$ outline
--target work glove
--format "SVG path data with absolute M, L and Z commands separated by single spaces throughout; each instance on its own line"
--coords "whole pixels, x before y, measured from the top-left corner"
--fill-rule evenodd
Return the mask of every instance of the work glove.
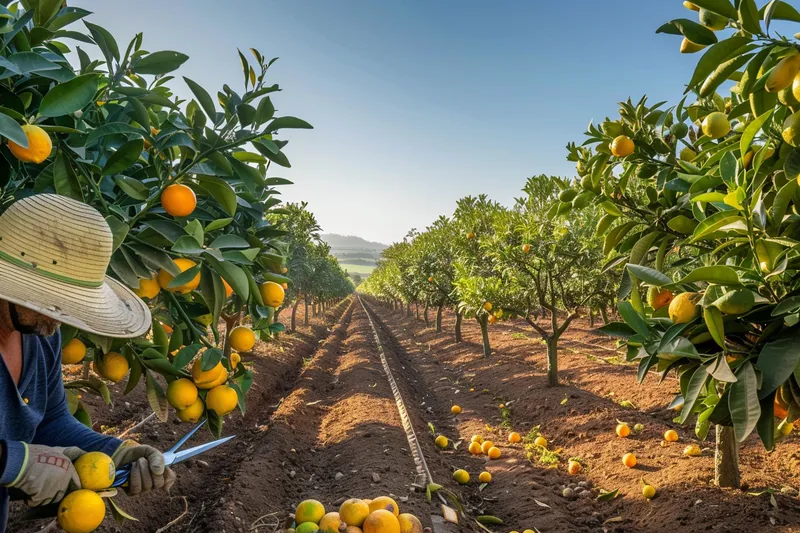
M 46 505 L 61 501 L 68 492 L 81 488 L 79 476 L 72 463 L 86 452 L 76 447 L 52 447 L 22 443 L 27 449 L 27 458 L 14 482 L 7 486 L 25 493 L 27 497 L 26 503 L 31 506 Z
M 139 444 L 129 439 L 121 445 L 114 454 L 112 458 L 118 468 L 122 466 L 130 464 L 131 468 L 128 482 L 127 493 L 133 496 L 149 492 L 155 489 L 169 490 L 175 482 L 176 476 L 172 470 L 165 467 L 165 461 L 162 452 L 150 446 Z

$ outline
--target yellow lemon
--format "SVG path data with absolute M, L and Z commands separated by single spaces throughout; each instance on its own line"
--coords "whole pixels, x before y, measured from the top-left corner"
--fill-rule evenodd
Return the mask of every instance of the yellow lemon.
M 673 323 L 678 324 L 687 323 L 696 318 L 699 314 L 699 310 L 697 304 L 698 297 L 697 293 L 686 292 L 678 294 L 670 303 L 668 310 L 669 316 Z
M 215 411 L 220 416 L 225 416 L 234 410 L 238 404 L 238 394 L 233 388 L 226 385 L 219 385 L 210 390 L 206 397 L 206 404 L 209 409 Z
M 705 135 L 712 139 L 718 139 L 728 134 L 731 130 L 731 126 L 726 114 L 719 112 L 713 112 L 705 117 L 702 123 L 702 130 Z
M 656 490 L 653 486 L 649 485 L 644 485 L 642 490 L 642 494 L 646 499 L 650 499 L 654 498 L 656 494 Z
M 254 347 L 256 340 L 255 333 L 249 328 L 245 326 L 239 326 L 230 331 L 230 344 L 232 349 L 239 352 L 244 352 L 249 351 Z
M 176 411 L 176 414 L 179 419 L 184 422 L 197 423 L 202 416 L 205 410 L 205 406 L 202 399 L 198 397 L 192 405 L 185 409 Z
M 81 362 L 84 358 L 86 354 L 86 347 L 84 343 L 76 338 L 72 338 L 62 350 L 62 364 L 76 364 Z
M 198 398 L 198 388 L 192 381 L 186 378 L 180 378 L 169 383 L 166 394 L 168 402 L 171 406 L 178 410 L 183 410 L 188 408 L 194 404 Z
M 134 293 L 141 298 L 147 298 L 151 299 L 156 297 L 159 293 L 161 289 L 157 276 L 152 277 L 154 278 L 146 279 L 140 279 L 138 288 L 134 289 Z
M 102 499 L 96 492 L 86 489 L 81 489 L 70 493 L 59 503 L 57 521 L 59 526 L 67 533 L 90 533 L 99 527 L 104 519 L 106 511 L 105 505 Z
M 266 306 L 275 308 L 280 307 L 284 300 L 285 296 L 285 292 L 282 286 L 277 283 L 271 281 L 267 281 L 259 286 L 259 291 Z
M 129 370 L 129 364 L 127 360 L 122 354 L 115 352 L 110 352 L 103 355 L 98 354 L 99 357 L 95 359 L 93 367 L 95 372 L 102 377 L 115 383 L 121 381 L 127 374 Z
M 109 488 L 114 482 L 116 467 L 111 457 L 101 452 L 89 452 L 79 457 L 74 463 L 74 467 L 78 474 L 82 488 L 97 491 Z
M 49 157 L 52 151 L 52 142 L 48 134 L 41 127 L 34 125 L 24 125 L 20 127 L 24 131 L 28 141 L 28 149 L 23 147 L 10 140 L 8 142 L 9 151 L 19 160 L 23 162 L 41 163 Z

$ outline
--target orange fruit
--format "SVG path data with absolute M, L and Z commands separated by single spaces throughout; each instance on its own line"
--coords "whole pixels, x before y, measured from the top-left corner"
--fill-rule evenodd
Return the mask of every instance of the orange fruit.
M 34 125 L 24 125 L 20 127 L 24 131 L 28 141 L 28 149 L 23 147 L 10 140 L 8 142 L 9 151 L 19 160 L 23 162 L 41 163 L 49 157 L 52 151 L 52 142 L 48 134 L 41 127 Z
M 488 483 L 492 481 L 492 477 L 490 473 L 486 471 L 484 471 L 479 474 L 479 482 L 484 483 Z
M 436 437 L 435 442 L 436 446 L 440 448 L 441 449 L 446 449 L 449 443 L 448 438 L 442 435 L 440 435 Z
M 624 423 L 621 423 L 616 426 L 616 434 L 620 437 L 624 438 L 630 435 L 630 429 L 628 425 Z
M 664 440 L 668 442 L 674 442 L 678 440 L 679 438 L 678 433 L 674 430 L 670 429 L 665 432 L 664 436 Z
M 471 442 L 477 442 L 478 444 L 482 444 L 484 440 L 480 435 L 473 435 L 471 438 Z
M 459 469 L 454 472 L 452 476 L 453 480 L 460 484 L 464 485 L 468 483 L 470 479 L 469 473 L 465 470 Z
M 451 408 L 451 413 L 455 415 L 457 415 L 461 413 L 462 411 L 461 407 L 457 405 L 453 405 Z
M 184 378 L 179 378 L 169 383 L 167 390 L 166 396 L 169 404 L 177 410 L 185 410 L 192 406 L 198 399 L 198 388 L 190 379 Z
M 493 442 L 489 440 L 487 440 L 482 443 L 481 447 L 483 454 L 487 454 L 489 450 L 490 449 L 494 446 Z
M 161 194 L 161 205 L 168 214 L 175 217 L 185 217 L 191 214 L 195 210 L 197 203 L 197 199 L 193 190 L 184 184 L 171 184 Z
M 611 142 L 611 151 L 614 156 L 619 157 L 625 157 L 633 153 L 635 146 L 635 142 L 625 135 L 619 135 Z
M 546 448 L 548 446 L 548 442 L 545 437 L 539 436 L 537 437 L 536 437 L 534 441 L 534 445 Z
M 631 468 L 635 467 L 637 463 L 637 459 L 633 453 L 627 453 L 623 456 L 622 461 L 623 463 L 626 467 Z
M 200 271 L 189 281 L 182 285 L 175 287 L 169 287 L 169 283 L 175 278 L 171 274 L 164 269 L 161 269 L 157 277 L 160 287 L 165 290 L 172 292 L 177 292 L 182 294 L 186 294 L 194 290 L 199 286 L 201 277 Z M 196 266 L 196 263 L 190 259 L 184 258 L 178 258 L 173 261 L 182 273 Z
M 400 533 L 400 524 L 396 514 L 386 510 L 376 510 L 369 515 L 365 521 L 362 528 L 364 533 Z
M 152 277 L 154 278 L 146 279 L 140 279 L 138 288 L 134 289 L 134 293 L 141 298 L 155 298 L 159 293 L 161 289 L 157 276 Z
M 311 522 L 318 524 L 325 514 L 325 509 L 322 503 L 317 500 L 309 499 L 301 502 L 297 507 L 295 513 L 295 520 L 297 524 L 301 524 L 305 522 Z
M 499 448 L 495 447 L 491 447 L 487 452 L 487 456 L 491 459 L 496 459 L 500 458 L 501 454 L 501 450 Z
M 349 499 L 342 503 L 339 510 L 339 514 L 343 522 L 349 526 L 355 526 L 360 527 L 366 519 L 370 512 L 368 503 L 361 499 L 353 498 L 354 499 Z
M 569 460 L 568 465 L 568 473 L 571 475 L 576 475 L 581 472 L 583 468 L 581 464 L 577 461 L 573 460 Z
M 202 371 L 202 358 L 198 357 L 195 361 L 191 370 L 192 378 L 195 384 L 199 389 L 206 390 L 211 389 L 217 386 L 224 384 L 228 377 L 227 372 L 221 362 L 211 369 L 207 371 Z
M 198 397 L 194 403 L 187 408 L 182 410 L 176 410 L 176 414 L 179 420 L 184 422 L 197 423 L 205 411 L 205 405 L 202 399 Z
M 62 348 L 62 364 L 76 364 L 81 362 L 84 358 L 86 354 L 86 347 L 84 343 L 77 338 L 73 338 Z
M 371 513 L 381 510 L 389 511 L 395 515 L 393 516 L 399 516 L 399 507 L 395 500 L 387 496 L 381 496 L 374 499 L 369 503 L 369 509 Z
M 497 320 L 496 316 L 492 315 L 489 315 L 488 320 L 489 324 L 493 324 L 497 322 Z
M 319 530 L 323 533 L 339 533 L 339 529 L 343 522 L 342 521 L 338 512 L 327 512 L 322 518 L 319 523 Z
M 115 352 L 110 352 L 103 355 L 96 354 L 93 366 L 94 372 L 106 379 L 115 383 L 119 382 L 127 375 L 130 368 L 128 361 L 122 354 Z
M 100 526 L 105 517 L 106 509 L 103 499 L 94 491 L 87 489 L 81 489 L 70 493 L 62 500 L 58 507 L 57 521 L 59 526 L 68 533 L 90 533 Z
M 412 514 L 408 513 L 403 513 L 398 516 L 398 520 L 400 525 L 400 533 L 422 533 L 423 527 L 420 521 L 417 517 Z
M 267 281 L 259 286 L 259 291 L 266 306 L 276 308 L 280 307 L 284 300 L 285 294 L 283 287 L 275 282 Z
M 511 443 L 517 443 L 521 441 L 521 436 L 516 432 L 510 432 L 508 436 L 508 441 Z
M 230 345 L 232 349 L 238 352 L 243 352 L 250 351 L 254 346 L 256 342 L 256 338 L 254 332 L 249 328 L 245 326 L 237 326 L 230 331 Z
M 234 410 L 238 404 L 238 394 L 233 388 L 226 385 L 219 385 L 209 390 L 206 399 L 206 404 L 209 410 L 216 412 L 220 416 L 225 416 Z
M 522 247 L 523 254 L 524 253 L 529 253 L 531 249 L 531 245 L 527 243 L 525 243 Z
M 476 455 L 478 455 L 482 453 L 482 451 L 481 444 L 474 441 L 470 443 L 468 450 L 471 454 Z

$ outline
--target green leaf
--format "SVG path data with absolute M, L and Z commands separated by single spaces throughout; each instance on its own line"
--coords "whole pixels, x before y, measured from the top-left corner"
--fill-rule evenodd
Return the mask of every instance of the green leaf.
M 120 517 L 124 523 L 125 520 L 138 521 L 138 519 L 123 510 L 115 500 L 114 498 L 104 498 L 111 504 L 112 513 L 119 524 L 119 519 Z
M 774 447 L 775 427 L 774 402 L 774 395 L 770 395 L 760 400 L 760 405 L 761 413 L 756 428 L 764 446 L 768 451 L 772 451 Z
M 743 220 L 737 210 L 732 210 L 728 211 L 721 211 L 708 217 L 697 225 L 692 235 L 691 241 L 694 242 L 701 240 L 708 235 L 738 220 Z
M 119 48 L 116 41 L 111 33 L 103 27 L 84 21 L 84 23 L 90 31 L 94 40 L 103 53 L 110 67 L 112 64 L 112 58 L 119 62 L 120 58 Z
M 138 160 L 142 153 L 144 141 L 141 137 L 140 138 L 130 141 L 123 145 L 115 152 L 108 159 L 102 170 L 102 175 L 111 175 L 121 173 L 129 168 Z
M 202 175 L 197 175 L 197 185 L 209 195 L 215 199 L 222 208 L 228 215 L 232 216 L 236 213 L 237 205 L 237 199 L 236 194 L 232 187 L 225 181 L 217 177 Z
M 193 237 L 189 235 L 184 235 L 177 240 L 172 246 L 171 251 L 181 254 L 192 255 L 197 255 L 202 254 L 205 250 L 199 242 Z
M 705 387 L 705 385 L 710 376 L 707 371 L 704 365 L 699 365 L 695 370 L 688 382 L 686 390 L 684 394 L 684 405 L 678 418 L 680 424 L 685 423 L 691 415 L 695 404 L 699 396 Z
M 635 310 L 630 302 L 624 301 L 619 303 L 618 308 L 620 315 L 628 326 L 630 326 L 637 333 L 645 337 L 649 336 L 649 329 L 645 320 L 640 313 Z
M 738 36 L 733 36 L 712 46 L 706 51 L 698 62 L 689 84 L 686 92 L 700 84 L 704 80 L 722 63 L 729 59 L 731 55 L 747 43 L 751 42 L 750 38 Z M 735 14 L 732 18 L 736 18 Z
M 4 113 L 0 113 L 0 135 L 1 135 L 14 142 L 24 148 L 28 148 L 28 140 L 26 135 L 17 121 Z
M 738 18 L 741 23 L 744 30 L 752 34 L 757 35 L 763 34 L 760 24 L 760 18 L 758 9 L 754 0 L 739 0 Z
M 240 249 L 245 249 L 250 247 L 250 244 L 244 239 L 236 235 L 230 234 L 226 234 L 218 237 L 209 245 L 210 248 L 225 249 L 231 248 Z
M 685 36 L 691 42 L 701 45 L 711 45 L 717 43 L 717 38 L 713 31 L 698 23 L 688 19 L 675 19 L 661 26 L 655 33 L 666 33 Z
M 722 285 L 740 285 L 740 281 L 736 272 L 733 268 L 722 265 L 713 265 L 709 266 L 699 267 L 695 269 L 678 282 L 672 284 L 673 286 L 701 281 Z
M 184 347 L 176 354 L 172 363 L 175 368 L 180 369 L 184 369 L 194 358 L 203 346 L 200 344 L 193 344 Z
M 253 146 L 255 146 L 266 158 L 275 163 L 286 168 L 290 168 L 291 164 L 286 156 L 283 152 L 279 151 L 275 153 L 270 149 L 268 145 L 262 142 L 253 141 Z
M 733 20 L 737 19 L 738 14 L 736 10 L 730 2 L 729 0 L 700 0 L 692 3 L 699 7 Z
M 126 194 L 132 198 L 142 201 L 147 200 L 149 193 L 149 188 L 140 181 L 134 178 L 122 175 L 117 175 L 114 179 L 118 187 Z
M 728 383 L 737 381 L 737 379 L 730 367 L 724 354 L 720 354 L 712 366 L 706 367 L 711 376 L 718 381 L 723 382 L 728 382 Z
M 800 361 L 800 337 L 793 333 L 782 336 L 774 341 L 768 343 L 762 348 L 756 364 L 762 375 L 759 397 L 763 398 L 774 391 L 789 378 Z
M 737 381 L 730 385 L 728 404 L 735 434 L 738 441 L 742 442 L 755 428 L 761 414 L 761 410 L 758 398 L 757 385 L 758 381 L 752 364 L 747 360 L 739 368 L 737 372 Z
M 112 232 L 113 239 L 112 252 L 117 250 L 122 244 L 130 231 L 130 227 L 114 215 L 110 215 L 105 218 Z
M 228 225 L 233 222 L 233 218 L 223 218 L 219 219 L 216 219 L 209 223 L 205 228 L 205 232 L 208 233 L 222 228 Z
M 62 68 L 57 64 L 50 61 L 41 55 L 35 52 L 24 51 L 12 54 L 6 59 L 14 64 L 22 74 L 55 70 Z
M 165 329 L 159 320 L 153 318 L 152 323 L 152 339 L 156 349 L 166 358 L 168 354 L 169 339 Z
M 601 332 L 611 337 L 627 339 L 637 333 L 636 331 L 623 322 L 610 322 L 596 329 Z
M 763 114 L 748 124 L 743 133 L 740 140 L 740 149 L 742 156 L 747 153 L 753 141 L 759 132 L 772 115 L 775 109 L 773 108 Z
M 216 110 L 213 101 L 207 91 L 198 84 L 190 79 L 185 77 L 183 78 L 196 98 L 208 117 L 214 122 L 216 122 Z
M 672 283 L 672 279 L 655 269 L 641 265 L 628 263 L 626 267 L 633 276 L 652 286 L 660 287 Z
M 724 338 L 724 324 L 721 311 L 715 307 L 707 307 L 703 309 L 703 313 L 704 321 L 713 339 L 721 348 L 725 349 Z
M 209 254 L 206 254 L 206 260 L 211 268 L 219 274 L 231 287 L 237 295 L 246 301 L 249 296 L 249 283 L 246 275 L 242 269 L 229 261 L 220 261 Z
M 698 93 L 702 97 L 707 97 L 714 93 L 718 87 L 729 80 L 731 75 L 746 63 L 755 54 L 744 54 L 742 55 L 737 55 L 721 64 L 715 70 L 705 81 L 702 85 Z
M 179 287 L 193 280 L 195 276 L 199 273 L 201 265 L 196 265 L 190 268 L 176 276 L 172 279 L 168 285 L 168 288 L 174 288 Z
M 57 31 L 82 18 L 91 15 L 91 11 L 76 7 L 65 7 L 59 11 L 57 17 L 46 27 L 52 31 Z
M 782 186 L 775 196 L 771 210 L 771 217 L 776 227 L 780 227 L 787 210 L 796 192 L 798 186 L 796 179 L 791 179 L 783 186 Z
M 259 103 L 256 112 L 255 120 L 255 124 L 258 126 L 264 123 L 269 120 L 274 116 L 275 110 L 274 106 L 271 101 L 269 97 L 264 97 Z
M 217 364 L 221 361 L 223 354 L 221 350 L 217 348 L 212 348 L 205 351 L 202 356 L 201 363 L 201 369 L 205 372 L 212 370 Z
M 273 132 L 282 129 L 313 129 L 313 126 L 304 120 L 290 116 L 280 117 L 276 118 L 269 123 L 265 129 L 265 132 Z
M 165 394 L 161 386 L 151 374 L 150 372 L 145 371 L 148 401 L 152 409 L 161 422 L 166 422 L 168 418 L 169 408 Z
M 780 0 L 775 1 L 771 16 L 772 20 L 776 19 L 785 20 L 796 22 L 800 22 L 800 12 L 788 3 Z M 759 13 L 763 15 L 769 4 L 761 8 Z
M 134 134 L 141 137 L 143 135 L 143 131 L 139 128 L 134 127 L 124 122 L 108 122 L 93 130 L 87 135 L 85 145 L 88 146 L 92 144 L 96 141 L 106 136 L 124 134 Z
M 57 194 L 69 197 L 80 201 L 84 201 L 83 193 L 79 181 L 66 156 L 60 149 L 52 166 L 53 172 L 53 178 L 54 184 Z
M 144 57 L 134 64 L 133 69 L 137 74 L 154 75 L 159 75 L 174 71 L 190 58 L 187 55 L 173 51 L 158 51 L 150 54 Z
M 58 117 L 70 114 L 81 109 L 93 101 L 99 86 L 99 77 L 94 74 L 84 74 L 64 83 L 54 86 L 43 98 L 39 107 L 40 115 L 46 117 Z

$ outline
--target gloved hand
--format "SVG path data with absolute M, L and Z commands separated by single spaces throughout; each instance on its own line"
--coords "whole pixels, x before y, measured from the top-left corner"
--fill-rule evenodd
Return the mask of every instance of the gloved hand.
M 169 490 L 174 483 L 176 478 L 175 473 L 170 469 L 165 467 L 164 455 L 158 450 L 148 445 L 140 445 L 134 441 L 128 440 L 121 445 L 114 454 L 112 458 L 118 468 L 124 465 L 131 464 L 131 469 L 128 484 L 126 490 L 131 496 L 149 492 L 155 489 L 162 489 Z
M 27 503 L 31 506 L 47 505 L 62 500 L 67 492 L 81 488 L 80 479 L 72 463 L 85 452 L 79 448 L 75 447 L 64 448 L 60 447 L 50 447 L 23 443 L 27 450 L 27 459 L 14 482 L 7 487 L 20 490 L 28 496 Z

